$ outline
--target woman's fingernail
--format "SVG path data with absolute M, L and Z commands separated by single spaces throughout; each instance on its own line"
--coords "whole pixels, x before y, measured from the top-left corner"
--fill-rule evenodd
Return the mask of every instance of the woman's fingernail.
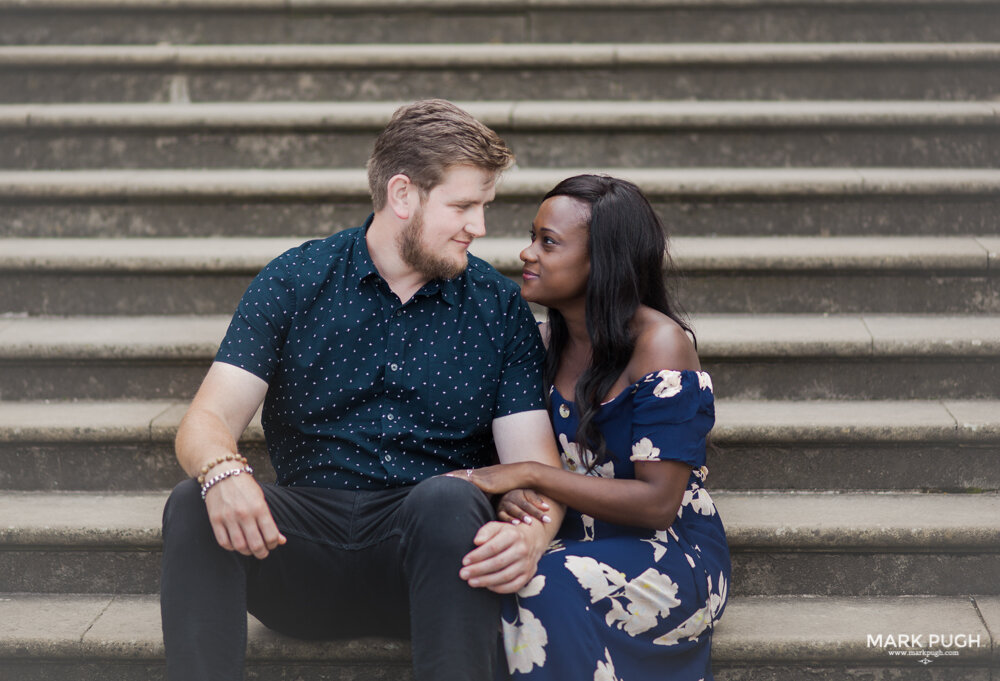
M 546 523 L 550 523 L 551 522 L 551 518 L 550 517 L 546 515 L 547 516 L 543 516 L 542 520 Z
M 512 519 L 511 522 L 512 525 L 519 525 L 520 523 L 520 521 L 516 519 Z
M 523 520 L 525 524 L 532 524 L 532 518 L 528 516 L 525 516 Z

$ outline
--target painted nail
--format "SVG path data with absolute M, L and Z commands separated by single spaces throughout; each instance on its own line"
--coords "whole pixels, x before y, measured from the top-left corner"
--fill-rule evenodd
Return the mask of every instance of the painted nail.
M 551 522 L 551 518 L 550 517 L 546 515 L 547 516 L 543 516 L 542 520 L 546 523 L 550 523 Z

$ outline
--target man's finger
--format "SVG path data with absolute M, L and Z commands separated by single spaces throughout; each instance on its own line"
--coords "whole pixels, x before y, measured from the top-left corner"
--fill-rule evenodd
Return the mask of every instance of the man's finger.
M 242 530 L 238 524 L 232 523 L 227 525 L 227 529 L 229 540 L 233 550 L 243 555 L 248 556 L 252 555 L 248 547 L 247 542 Z
M 470 586 L 477 587 L 484 587 L 488 588 L 509 583 L 525 573 L 525 566 L 520 562 L 516 562 L 505 567 L 501 570 L 493 572 L 480 576 L 472 578 L 468 581 Z
M 281 534 L 274 521 L 272 516 L 269 512 L 257 522 L 267 549 L 272 550 L 287 542 L 286 538 Z
M 230 551 L 234 550 L 230 540 L 228 531 L 225 525 L 222 521 L 212 520 L 211 524 L 217 543 L 225 550 Z
M 476 536 L 474 542 L 480 546 L 466 554 L 462 562 L 463 566 L 468 566 L 489 559 L 505 550 L 518 540 L 519 536 L 510 524 L 493 521 L 484 526 Z M 486 537 L 484 541 L 480 542 L 480 537 Z
M 243 529 L 243 531 L 249 553 L 258 559 L 266 558 L 268 554 L 268 549 L 257 525 L 256 520 L 248 524 Z

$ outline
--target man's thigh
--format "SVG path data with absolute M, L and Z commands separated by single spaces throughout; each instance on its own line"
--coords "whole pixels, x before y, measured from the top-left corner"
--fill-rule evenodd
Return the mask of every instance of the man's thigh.
M 265 494 L 277 525 L 287 539 L 287 543 L 277 548 L 263 561 L 252 561 L 248 574 L 248 610 L 270 628 L 301 638 L 333 638 L 371 634 L 402 635 L 407 634 L 409 605 L 401 557 L 401 532 L 392 525 L 393 512 L 406 496 L 406 491 L 355 492 L 306 488 L 302 489 L 264 486 Z M 380 504 L 371 504 L 376 497 Z

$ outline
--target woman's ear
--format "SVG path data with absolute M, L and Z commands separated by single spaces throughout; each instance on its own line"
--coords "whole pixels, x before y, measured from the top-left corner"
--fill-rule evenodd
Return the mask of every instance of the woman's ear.
M 387 184 L 387 204 L 397 218 L 404 221 L 410 218 L 416 206 L 412 203 L 416 188 L 406 174 L 396 174 L 390 178 Z

